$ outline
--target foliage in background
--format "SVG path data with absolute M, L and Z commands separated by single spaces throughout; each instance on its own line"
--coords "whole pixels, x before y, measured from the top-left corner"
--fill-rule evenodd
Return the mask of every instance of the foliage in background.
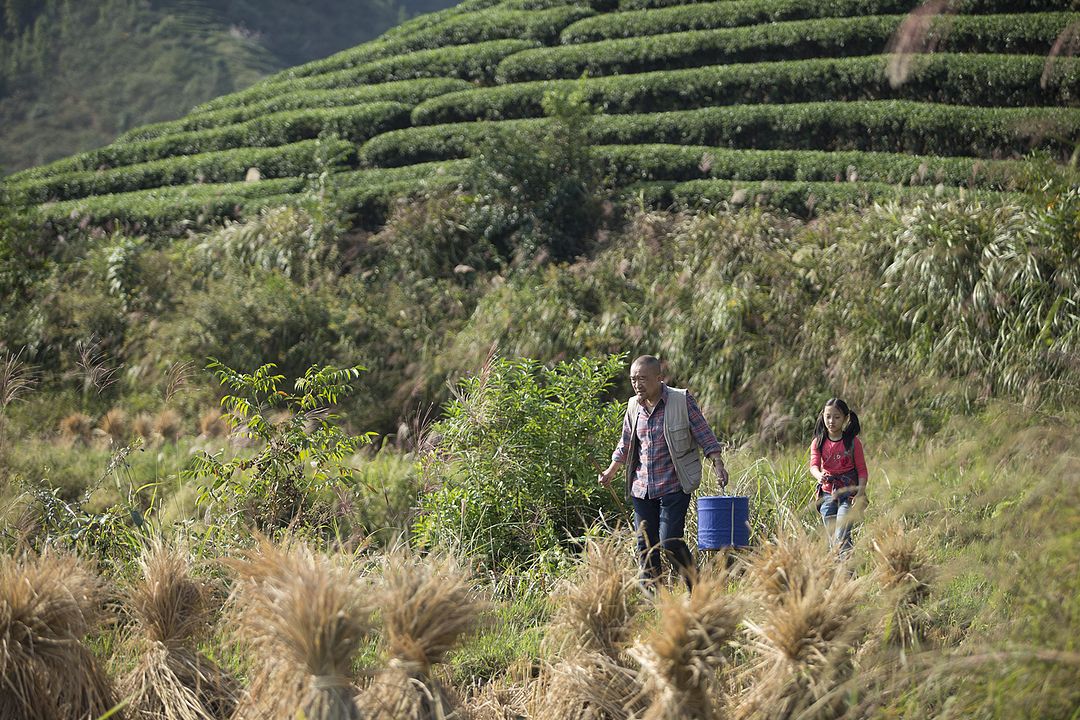
M 435 452 L 425 461 L 431 484 L 415 526 L 415 540 L 428 547 L 456 547 L 494 567 L 534 564 L 558 566 L 568 548 L 603 517 L 612 518 L 623 500 L 596 482 L 597 466 L 614 448 L 621 431 L 622 404 L 609 399 L 613 378 L 625 370 L 625 356 L 616 355 L 605 358 L 584 358 L 547 367 L 535 360 L 492 358 L 479 373 L 461 382 L 443 417 L 430 431 L 438 438 Z

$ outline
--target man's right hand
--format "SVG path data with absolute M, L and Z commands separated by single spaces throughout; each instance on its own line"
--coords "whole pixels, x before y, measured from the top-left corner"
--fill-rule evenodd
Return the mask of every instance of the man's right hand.
M 613 463 L 607 468 L 598 474 L 598 482 L 606 486 L 609 485 L 617 472 L 620 466 L 619 464 Z

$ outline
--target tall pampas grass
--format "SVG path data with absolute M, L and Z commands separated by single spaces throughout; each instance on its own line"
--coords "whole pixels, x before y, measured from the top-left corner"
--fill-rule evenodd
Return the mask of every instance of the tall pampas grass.
M 251 650 L 256 662 L 249 686 L 240 699 L 234 719 L 239 720 L 304 717 L 308 720 L 359 720 L 361 714 L 354 699 L 355 689 L 352 679 L 352 664 L 369 630 L 370 609 L 365 599 L 365 585 L 354 568 L 317 553 L 299 541 L 283 547 L 262 538 L 257 548 L 247 553 L 243 559 L 230 562 L 240 576 L 232 602 L 239 640 Z
M 658 599 L 660 621 L 646 639 L 631 651 L 639 661 L 650 703 L 643 717 L 647 720 L 709 720 L 724 716 L 717 685 L 717 671 L 734 657 L 734 643 L 745 609 L 745 602 L 736 595 L 728 592 L 728 579 L 726 573 L 716 566 L 700 573 L 691 595 L 664 590 Z
M 93 720 L 109 711 L 115 704 L 112 690 L 99 662 L 83 642 L 83 638 L 98 627 L 103 619 L 103 589 L 100 579 L 81 564 L 75 557 L 48 552 L 38 556 L 0 557 L 0 716 L 6 720 Z
M 230 717 L 235 707 L 238 688 L 233 678 L 197 651 L 196 643 L 210 632 L 213 621 L 207 586 L 192 577 L 189 559 L 183 552 L 155 540 L 144 552 L 139 562 L 140 575 L 127 590 L 127 603 L 134 620 L 126 641 L 136 654 L 136 665 L 121 681 L 121 693 L 130 702 L 128 716 L 134 720 L 211 720 Z
M 631 659 L 625 652 L 642 598 L 637 588 L 636 571 L 632 559 L 624 550 L 630 546 L 628 533 L 614 533 L 605 540 L 589 540 L 577 571 L 555 593 L 556 610 L 545 640 L 545 653 L 550 659 L 542 668 L 529 700 L 530 716 L 542 720 L 594 720 L 627 718 L 645 709 L 644 698 L 638 676 Z
M 759 554 L 756 560 L 762 567 L 752 566 L 748 575 L 757 581 L 751 587 L 757 604 L 745 622 L 752 659 L 740 674 L 739 683 L 743 690 L 734 709 L 735 717 L 776 720 L 795 718 L 834 718 L 843 712 L 842 690 L 853 673 L 852 657 L 867 629 L 867 620 L 860 608 L 866 597 L 865 581 L 853 577 L 848 565 L 831 560 L 822 543 L 798 532 L 775 540 L 777 547 Z M 827 558 L 825 566 L 815 558 L 818 554 Z
M 375 594 L 381 619 L 382 635 L 388 662 L 375 676 L 359 698 L 366 717 L 387 720 L 421 720 L 450 717 L 458 715 L 459 700 L 432 674 L 433 667 L 443 662 L 462 637 L 476 627 L 488 604 L 474 592 L 469 571 L 450 555 L 420 557 L 401 547 L 387 552 Z

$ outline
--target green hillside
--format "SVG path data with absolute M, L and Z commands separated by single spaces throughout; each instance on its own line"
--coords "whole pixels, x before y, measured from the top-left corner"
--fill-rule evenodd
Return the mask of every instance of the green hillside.
M 544 92 L 577 88 L 599 114 L 586 131 L 614 188 L 637 186 L 652 203 L 724 199 L 744 185 L 751 197 L 799 212 L 837 202 L 960 191 L 1007 192 L 1015 187 L 1015 160 L 1035 150 L 1066 158 L 1080 134 L 1080 69 L 1072 57 L 1047 58 L 1060 34 L 1080 18 L 1074 0 L 964 0 L 952 3 L 953 12 L 915 24 L 905 14 L 919 6 L 918 0 L 724 0 L 684 3 L 667 0 L 469 0 L 454 8 L 416 18 L 365 44 L 267 78 L 246 90 L 209 101 L 179 120 L 136 128 L 111 145 L 19 173 L 10 179 L 10 189 L 31 203 L 45 203 L 45 216 L 58 225 L 108 222 L 168 228 L 175 220 L 197 217 L 210 221 L 293 199 L 303 188 L 300 179 L 319 165 L 316 138 L 326 138 L 339 162 L 335 184 L 360 217 L 377 224 L 388 196 L 407 192 L 427 177 L 450 186 L 460 177 L 466 160 L 496 131 L 542 127 Z M 250 167 L 258 168 L 262 183 L 241 183 Z
M 123 132 L 146 123 L 178 118 L 203 101 L 241 89 L 281 69 L 322 57 L 373 38 L 406 17 L 448 6 L 447 0 L 314 0 L 310 2 L 227 0 L 95 0 L 79 3 L 50 0 L 4 0 L 0 5 L 0 175 L 109 143 Z

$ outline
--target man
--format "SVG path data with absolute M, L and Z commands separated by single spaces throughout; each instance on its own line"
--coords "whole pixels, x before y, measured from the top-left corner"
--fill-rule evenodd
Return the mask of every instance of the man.
M 599 482 L 608 485 L 621 467 L 625 466 L 626 490 L 634 509 L 642 582 L 650 592 L 661 576 L 661 549 L 691 588 L 693 567 L 691 553 L 683 538 L 685 519 L 692 492 L 700 485 L 702 468 L 699 450 L 711 460 L 722 487 L 726 486 L 729 478 L 721 457 L 721 447 L 694 399 L 686 390 L 668 387 L 663 379 L 660 362 L 655 356 L 643 355 L 631 364 L 630 379 L 636 395 L 629 399 L 620 442 L 612 456 L 611 464 L 598 477 Z

